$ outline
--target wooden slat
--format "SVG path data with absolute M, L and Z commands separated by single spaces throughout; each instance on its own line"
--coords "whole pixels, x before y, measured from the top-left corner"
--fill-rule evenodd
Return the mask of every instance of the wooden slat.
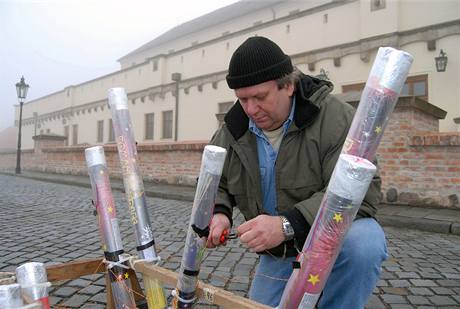
M 60 264 L 52 265 L 46 267 L 48 280 L 51 281 L 58 281 L 63 280 L 76 279 L 82 276 L 89 275 L 97 273 L 105 272 L 106 269 L 105 264 L 102 263 L 102 258 L 98 258 L 94 259 L 80 260 L 79 261 L 64 263 Z
M 209 299 L 210 294 L 213 299 L 212 303 L 226 308 L 256 309 L 265 309 L 272 308 L 224 290 L 202 282 L 198 280 L 197 293 L 197 298 Z M 156 279 L 165 284 L 176 286 L 178 274 L 174 272 L 161 267 L 142 262 L 135 263 L 135 270 Z M 207 297 L 204 297 L 206 293 Z

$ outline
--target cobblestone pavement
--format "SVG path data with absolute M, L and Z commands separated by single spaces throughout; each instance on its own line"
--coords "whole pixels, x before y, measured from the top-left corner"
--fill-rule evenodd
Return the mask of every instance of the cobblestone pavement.
M 67 262 L 85 258 L 100 257 L 99 237 L 96 221 L 90 201 L 92 192 L 86 188 L 43 182 L 0 174 L 0 240 L 2 251 L 0 255 L 0 272 L 13 271 L 20 264 L 31 261 L 43 262 L 47 264 Z M 390 257 L 384 264 L 381 278 L 366 308 L 460 308 L 460 236 L 445 234 L 430 233 L 414 230 L 385 227 Z M 179 269 L 192 203 L 154 198 L 148 198 L 149 211 L 163 267 L 175 271 Z M 246 297 L 257 259 L 256 255 L 247 251 L 235 240 L 228 245 L 208 252 L 199 275 L 203 281 Z M 93 274 L 79 279 L 54 283 L 50 291 L 52 308 L 105 308 L 105 280 L 102 274 Z M 125 202 L 122 192 L 114 191 L 121 231 L 126 251 L 134 253 L 135 240 L 126 211 Z M 240 223 L 242 219 L 239 214 L 234 220 Z M 200 305 L 201 308 L 212 306 Z

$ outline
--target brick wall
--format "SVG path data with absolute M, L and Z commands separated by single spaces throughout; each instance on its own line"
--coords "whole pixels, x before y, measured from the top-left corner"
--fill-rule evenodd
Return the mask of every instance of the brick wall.
M 148 145 L 138 145 L 138 152 L 140 168 L 144 179 L 157 182 L 191 185 L 195 184 L 200 168 L 202 152 L 206 143 L 202 142 L 182 142 L 175 143 Z M 51 173 L 79 175 L 87 175 L 87 170 L 84 151 L 90 145 L 72 146 L 46 147 L 46 143 L 42 142 L 47 138 L 42 136 L 40 145 L 35 144 L 35 150 L 22 151 L 21 162 L 22 171 L 35 171 Z M 106 158 L 111 177 L 118 178 L 122 178 L 119 162 L 117 148 L 115 144 L 104 145 Z M 14 170 L 16 162 L 16 153 L 10 152 L 5 153 L 0 153 L 0 170 Z
M 413 97 L 400 98 L 391 117 L 378 150 L 378 157 L 385 203 L 408 204 L 416 206 L 427 206 L 460 208 L 460 132 L 438 133 L 438 119 L 445 117 L 445 112 L 426 102 Z M 145 180 L 178 184 L 194 184 L 199 172 L 202 151 L 207 142 L 188 142 L 138 145 L 140 168 Z M 85 146 L 77 146 L 63 147 L 63 141 L 52 139 L 47 143 L 47 137 L 43 136 L 35 142 L 35 150 L 22 151 L 21 165 L 23 170 L 68 174 L 87 175 L 84 153 Z M 116 145 L 105 145 L 104 147 L 110 172 L 112 177 L 121 178 Z M 16 159 L 16 152 L 0 153 L 0 170 L 14 170 Z
M 460 132 L 438 133 L 438 119 L 445 117 L 445 112 L 422 100 L 412 97 L 406 97 L 399 100 L 389 122 L 378 150 L 378 157 L 382 181 L 382 190 L 384 194 L 385 201 L 389 203 L 398 203 L 419 206 L 438 206 L 460 208 L 459 202 L 460 192 Z

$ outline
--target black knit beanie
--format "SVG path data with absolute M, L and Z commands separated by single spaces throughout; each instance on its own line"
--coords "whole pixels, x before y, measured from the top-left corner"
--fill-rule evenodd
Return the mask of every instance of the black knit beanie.
M 293 68 L 290 57 L 284 53 L 278 45 L 272 41 L 264 37 L 256 36 L 248 39 L 239 46 L 233 54 L 229 65 L 228 74 L 226 78 L 229 88 L 236 89 L 256 85 L 268 81 L 277 79 L 293 72 Z

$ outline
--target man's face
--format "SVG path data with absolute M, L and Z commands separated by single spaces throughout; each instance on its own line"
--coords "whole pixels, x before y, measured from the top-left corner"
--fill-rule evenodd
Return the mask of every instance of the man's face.
M 277 83 L 273 80 L 256 85 L 248 87 L 236 89 L 235 93 L 248 117 L 256 124 L 258 128 L 269 131 L 279 128 L 289 116 L 291 105 L 291 97 L 293 94 L 294 88 L 292 84 L 286 85 L 283 89 L 278 89 Z

